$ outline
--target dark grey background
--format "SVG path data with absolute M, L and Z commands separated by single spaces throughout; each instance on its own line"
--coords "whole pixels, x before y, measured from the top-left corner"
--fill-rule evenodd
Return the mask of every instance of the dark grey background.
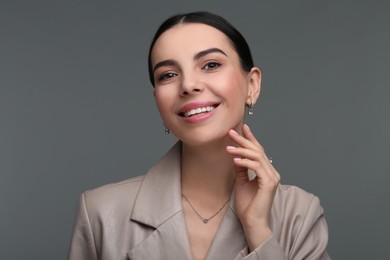
M 175 13 L 184 11 L 205 10 L 216 12 L 228 19 L 244 34 L 252 48 L 254 59 L 263 72 L 262 96 L 249 123 L 274 161 L 285 183 L 297 185 L 319 196 L 325 209 L 330 231 L 329 251 L 334 259 L 390 259 L 389 241 L 390 223 L 389 197 L 390 93 L 389 85 L 390 51 L 390 1 L 211 1 L 207 3 L 193 3 L 182 1 L 145 1 L 141 3 L 128 1 L 4 1 L 0 3 L 0 236 L 0 259 L 62 259 L 66 257 L 72 227 L 74 208 L 80 193 L 84 190 L 144 173 L 174 142 L 174 137 L 164 135 L 163 127 L 154 103 L 151 86 L 148 81 L 146 60 L 148 45 L 155 30 L 162 20 Z

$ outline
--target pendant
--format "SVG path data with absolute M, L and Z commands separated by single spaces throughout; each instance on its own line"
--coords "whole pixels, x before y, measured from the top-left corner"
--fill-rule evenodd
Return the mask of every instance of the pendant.
M 208 223 L 208 219 L 203 219 L 204 224 L 207 224 Z

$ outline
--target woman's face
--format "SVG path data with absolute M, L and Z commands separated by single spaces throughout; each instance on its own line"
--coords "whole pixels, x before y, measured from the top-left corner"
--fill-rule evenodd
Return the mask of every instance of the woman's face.
M 254 103 L 259 95 L 261 75 L 259 69 L 254 68 L 248 73 L 242 69 L 238 55 L 228 39 L 223 33 L 211 26 L 195 23 L 180 24 L 164 32 L 157 40 L 152 51 L 151 60 L 155 82 L 155 97 L 157 106 L 165 125 L 181 140 L 186 144 L 199 145 L 226 137 L 228 131 L 232 128 L 236 128 L 242 124 L 245 111 L 245 104 L 250 104 L 252 99 Z

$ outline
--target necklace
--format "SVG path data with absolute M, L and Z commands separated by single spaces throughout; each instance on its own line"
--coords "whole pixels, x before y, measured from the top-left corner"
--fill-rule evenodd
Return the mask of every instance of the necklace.
M 205 224 L 206 224 L 220 212 L 227 204 L 230 200 L 230 197 L 213 215 L 207 218 L 202 217 L 199 212 L 195 209 L 187 197 L 183 194 L 182 195 L 183 197 L 188 203 L 192 209 L 203 222 Z

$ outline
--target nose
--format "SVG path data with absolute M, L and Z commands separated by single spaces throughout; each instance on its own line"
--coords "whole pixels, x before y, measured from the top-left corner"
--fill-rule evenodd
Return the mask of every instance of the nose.
M 181 96 L 185 96 L 198 94 L 204 91 L 204 84 L 195 77 L 197 76 L 191 76 L 187 74 L 188 75 L 183 75 L 181 84 L 180 93 Z

